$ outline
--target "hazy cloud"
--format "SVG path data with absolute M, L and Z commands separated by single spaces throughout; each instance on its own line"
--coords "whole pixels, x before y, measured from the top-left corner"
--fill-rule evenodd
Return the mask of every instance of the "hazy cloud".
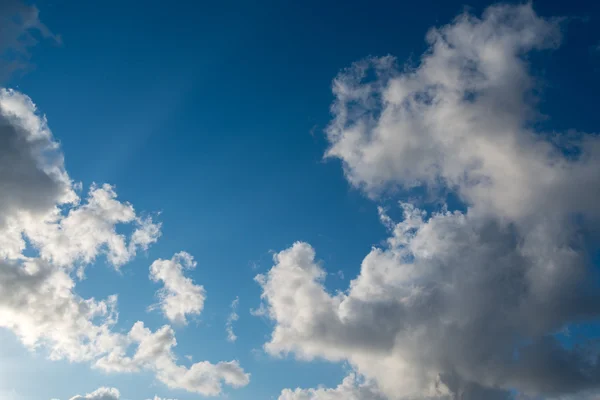
M 18 0 L 3 0 L 0 4 L 0 81 L 2 81 L 10 76 L 13 72 L 29 68 L 29 62 L 31 55 L 29 50 L 38 43 L 38 37 L 49 40 L 55 43 L 60 43 L 60 37 L 52 33 L 39 19 L 39 11 L 35 5 L 28 5 Z

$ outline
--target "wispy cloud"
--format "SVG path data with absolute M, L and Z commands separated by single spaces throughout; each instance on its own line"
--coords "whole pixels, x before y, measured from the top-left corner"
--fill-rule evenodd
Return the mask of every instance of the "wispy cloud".
M 235 342 L 237 340 L 237 336 L 234 332 L 233 327 L 233 323 L 239 319 L 239 315 L 237 314 L 237 310 L 239 303 L 239 297 L 236 297 L 231 304 L 231 312 L 228 317 L 226 322 L 226 326 L 227 340 L 231 342 Z

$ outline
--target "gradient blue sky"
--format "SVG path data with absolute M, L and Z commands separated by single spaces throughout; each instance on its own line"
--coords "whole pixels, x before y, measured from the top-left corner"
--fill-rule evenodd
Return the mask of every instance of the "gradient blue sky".
M 87 298 L 119 293 L 119 328 L 125 331 L 140 317 L 154 330 L 165 323 L 161 314 L 145 310 L 155 299 L 156 285 L 147 279 L 150 262 L 184 250 L 194 255 L 199 266 L 189 275 L 205 287 L 208 295 L 203 313 L 186 327 L 177 330 L 177 353 L 214 362 L 236 358 L 252 376 L 250 385 L 240 389 L 225 388 L 224 399 L 274 399 L 284 387 L 336 386 L 350 369 L 342 363 L 308 362 L 270 357 L 261 350 L 271 333 L 272 322 L 249 313 L 260 305 L 261 288 L 253 278 L 272 267 L 272 252 L 283 250 L 299 239 L 311 243 L 331 274 L 325 285 L 333 291 L 346 288 L 372 246 L 380 244 L 388 236 L 378 217 L 377 205 L 395 202 L 394 196 L 375 202 L 347 183 L 339 160 L 322 160 L 327 144 L 322 131 L 330 121 L 331 81 L 343 68 L 365 57 L 393 54 L 401 61 L 417 59 L 426 48 L 424 37 L 430 27 L 448 22 L 467 6 L 477 15 L 490 3 L 481 1 L 374 1 L 368 2 L 276 1 L 171 2 L 38 0 L 41 20 L 63 39 L 59 46 L 43 41 L 32 50 L 33 71 L 12 78 L 7 84 L 29 95 L 44 114 L 65 155 L 66 166 L 72 178 L 87 187 L 93 182 L 115 184 L 120 198 L 147 212 L 159 212 L 163 224 L 161 240 L 122 269 L 121 275 L 97 262 L 87 270 L 87 279 L 78 284 L 78 293 Z M 553 52 L 534 55 L 531 66 L 544 83 L 539 110 L 549 117 L 538 123 L 546 129 L 560 131 L 572 128 L 592 133 L 600 124 L 598 109 L 600 54 L 600 5 L 578 1 L 534 1 L 534 7 L 540 16 L 565 16 L 569 18 L 563 46 Z M 124 399 L 143 399 L 158 395 L 185 400 L 199 397 L 180 390 L 168 390 L 149 373 L 108 375 L 80 364 L 46 360 L 44 352 L 27 352 L 10 332 L 0 330 L 0 393 L 15 391 L 17 400 L 62 399 L 103 386 L 118 386 Z M 225 325 L 231 302 L 239 296 L 239 320 L 233 325 L 239 340 L 233 344 L 226 340 Z

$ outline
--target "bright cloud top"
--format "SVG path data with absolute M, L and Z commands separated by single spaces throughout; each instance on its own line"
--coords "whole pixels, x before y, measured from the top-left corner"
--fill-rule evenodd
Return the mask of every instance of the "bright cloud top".
M 119 201 L 114 188 L 110 185 L 92 186 L 86 199 L 82 200 L 64 167 L 63 156 L 48 127 L 45 119 L 37 114 L 35 106 L 28 97 L 15 91 L 0 89 L 0 167 L 4 172 L 0 177 L 0 235 L 3 245 L 0 251 L 0 327 L 11 330 L 29 349 L 46 348 L 51 359 L 64 359 L 76 362 L 89 362 L 96 367 L 109 371 L 136 371 L 144 369 L 154 371 L 158 380 L 169 386 L 207 395 L 217 395 L 222 391 L 222 383 L 236 387 L 245 386 L 250 379 L 236 361 L 213 363 L 204 361 L 185 367 L 178 364 L 172 349 L 176 344 L 174 333 L 169 325 L 152 332 L 139 320 L 126 335 L 114 329 L 117 319 L 117 294 L 102 300 L 83 298 L 76 294 L 74 273 L 83 278 L 83 267 L 103 255 L 117 269 L 133 258 L 138 250 L 145 249 L 160 238 L 160 226 L 149 217 L 140 217 L 131 204 Z M 194 285 L 181 275 L 181 261 L 189 268 L 193 259 L 185 253 L 179 253 L 171 262 L 160 260 L 153 264 L 154 275 L 164 282 L 169 291 L 167 296 L 168 314 L 176 321 L 186 313 L 195 313 L 201 310 L 205 295 L 203 288 Z M 84 399 L 104 399 L 119 392 L 100 389 Z M 134 357 L 125 357 L 125 351 L 131 346 L 137 346 Z M 130 235 L 119 233 L 119 227 L 129 228 Z
M 154 261 L 150 267 L 150 279 L 155 282 L 162 282 L 164 286 L 158 293 L 160 301 L 159 306 L 167 319 L 174 323 L 185 324 L 187 323 L 186 315 L 199 315 L 203 308 L 206 295 L 203 287 L 199 285 L 195 285 L 191 279 L 184 276 L 184 270 L 193 270 L 197 265 L 192 256 L 185 252 L 179 252 L 173 256 L 171 260 L 163 260 L 161 259 Z
M 594 342 L 584 342 L 573 348 L 563 347 L 555 333 L 575 322 L 595 320 L 600 314 L 600 298 L 589 258 L 596 248 L 586 238 L 597 231 L 600 190 L 600 141 L 596 135 L 550 134 L 533 130 L 530 123 L 536 116 L 533 95 L 535 79 L 530 75 L 526 57 L 532 51 L 557 47 L 560 39 L 560 21 L 541 18 L 527 5 L 489 7 L 480 19 L 464 13 L 450 24 L 427 33 L 429 48 L 416 67 L 397 68 L 393 57 L 373 58 L 357 63 L 334 79 L 333 120 L 327 131 L 330 146 L 326 156 L 341 159 L 348 180 L 375 198 L 385 190 L 423 187 L 443 201 L 448 191 L 457 194 L 468 210 L 425 212 L 413 204 L 401 203 L 404 218 L 396 223 L 381 210 L 381 221 L 391 232 L 384 248 L 374 248 L 363 260 L 360 273 L 345 291 L 331 295 L 324 286 L 325 272 L 310 244 L 299 242 L 275 255 L 273 269 L 255 278 L 262 287 L 265 312 L 276 324 L 265 350 L 272 354 L 292 354 L 303 360 L 348 361 L 358 374 L 374 384 L 386 399 L 509 399 L 514 388 L 524 395 L 556 398 L 600 387 L 600 372 Z M 341 392 L 359 399 L 360 385 L 347 381 L 335 389 L 283 390 L 280 399 L 331 399 Z

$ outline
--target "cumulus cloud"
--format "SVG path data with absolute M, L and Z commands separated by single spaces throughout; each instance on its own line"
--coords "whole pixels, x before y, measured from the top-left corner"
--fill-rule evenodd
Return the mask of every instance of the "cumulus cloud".
M 109 372 L 134 372 L 144 369 L 153 370 L 158 380 L 171 388 L 185 390 L 211 396 L 221 394 L 223 382 L 233 387 L 241 387 L 248 384 L 250 375 L 244 372 L 237 361 L 221 362 L 215 364 L 205 361 L 194 363 L 189 368 L 177 364 L 172 348 L 177 344 L 174 332 L 170 326 L 166 325 L 154 332 L 145 327 L 143 322 L 139 321 L 134 325 L 121 345 L 114 347 L 110 353 L 98 360 L 95 365 L 96 367 Z M 132 357 L 127 356 L 127 351 L 130 345 L 136 345 L 137 349 Z
M 2 190 L 0 196 L 0 227 L 6 228 L 10 221 L 24 214 L 33 218 L 43 217 L 57 205 L 73 203 L 77 201 L 77 196 L 73 190 L 71 181 L 64 167 L 63 156 L 48 127 L 45 118 L 38 115 L 35 105 L 27 96 L 12 90 L 0 89 L 0 139 L 3 143 L 0 147 L 0 167 L 3 171 L 1 180 Z M 21 244 L 2 250 L 10 256 L 20 253 Z M 14 240 L 9 244 L 14 245 Z
M 173 330 L 168 325 L 152 332 L 141 322 L 135 323 L 128 334 L 115 330 L 118 315 L 116 294 L 105 299 L 83 298 L 75 292 L 76 281 L 73 275 L 82 273 L 84 266 L 102 256 L 117 269 L 132 259 L 140 249 L 144 250 L 159 239 L 161 226 L 150 218 L 138 215 L 131 204 L 118 200 L 114 187 L 107 185 L 93 185 L 86 199 L 79 198 L 77 185 L 73 183 L 64 167 L 63 155 L 44 118 L 39 115 L 31 99 L 16 91 L 0 89 L 0 170 L 0 275 L 0 326 L 13 332 L 28 349 L 45 349 L 51 359 L 64 359 L 75 362 L 87 362 L 109 371 L 138 371 L 143 369 L 154 371 L 158 380 L 169 386 L 209 395 L 220 394 L 223 383 L 237 387 L 247 384 L 249 377 L 236 361 L 216 363 L 198 362 L 188 368 L 178 364 L 172 349 L 176 344 Z M 189 292 L 200 296 L 200 304 L 205 299 L 202 287 L 191 285 L 181 274 L 181 264 L 169 266 L 169 261 L 160 260 L 153 264 L 154 275 L 165 282 L 165 287 L 179 299 L 187 301 Z M 118 391 L 105 388 L 76 399 L 112 399 L 118 397 Z M 179 252 L 171 262 L 192 266 L 191 256 Z M 185 304 L 184 313 L 199 311 L 201 306 Z M 133 357 L 126 357 L 127 348 L 136 345 L 137 349 Z M 121 226 L 130 234 L 119 233 Z
M 70 209 L 66 216 L 57 211 L 43 225 L 30 220 L 26 221 L 26 231 L 27 235 L 40 251 L 41 257 L 61 266 L 68 266 L 78 262 L 88 264 L 94 261 L 98 254 L 104 253 L 111 264 L 117 268 L 131 260 L 139 248 L 147 249 L 149 245 L 157 241 L 160 234 L 160 224 L 153 223 L 151 218 L 142 219 L 137 216 L 131 204 L 120 202 L 113 187 L 107 184 L 100 187 L 93 185 L 84 204 Z M 133 224 L 133 232 L 129 239 L 116 231 L 119 224 Z
M 298 388 L 294 390 L 284 388 L 277 400 L 386 400 L 376 387 L 369 383 L 359 382 L 355 374 L 350 374 L 336 388 L 330 389 L 326 388 L 308 389 L 302 389 Z
M 510 218 L 523 218 L 535 212 L 596 212 L 595 201 L 600 191 L 596 173 L 599 163 L 599 141 L 593 135 L 547 135 L 528 128 L 536 115 L 533 89 L 536 79 L 529 73 L 526 55 L 532 51 L 557 46 L 560 38 L 559 21 L 539 18 L 528 4 L 519 6 L 497 6 L 488 9 L 480 19 L 464 13 L 451 24 L 431 31 L 426 35 L 430 46 L 416 69 L 398 70 L 392 57 L 365 60 L 357 63 L 335 79 L 333 89 L 336 99 L 332 108 L 335 117 L 327 130 L 330 146 L 326 156 L 341 159 L 349 181 L 373 195 L 393 186 L 408 188 L 417 186 L 454 191 L 472 207 Z M 373 80 L 366 79 L 371 72 L 378 77 Z M 569 196 L 578 191 L 581 196 Z
M 416 67 L 399 68 L 393 57 L 373 58 L 357 63 L 334 79 L 333 120 L 326 133 L 330 144 L 326 157 L 341 159 L 347 179 L 375 199 L 383 192 L 423 187 L 441 200 L 452 191 L 464 204 L 464 212 L 443 208 L 428 212 L 414 204 L 401 203 L 402 221 L 396 222 L 380 209 L 382 223 L 391 231 L 385 247 L 373 248 L 362 262 L 360 274 L 350 282 L 348 290 L 331 295 L 323 285 L 327 275 L 310 244 L 299 242 L 275 255 L 273 269 L 256 279 L 262 288 L 263 310 L 276 324 L 265 350 L 272 354 L 292 354 L 305 361 L 319 358 L 337 362 L 347 361 L 388 399 L 508 399 L 516 388 L 523 396 L 561 398 L 591 392 L 600 385 L 600 369 L 594 340 L 566 348 L 555 334 L 572 323 L 596 320 L 600 314 L 600 302 L 591 257 L 597 249 L 592 239 L 598 230 L 600 183 L 600 141 L 597 135 L 544 133 L 532 129 L 536 117 L 535 80 L 526 62 L 529 52 L 557 47 L 560 41 L 560 20 L 538 17 L 530 4 L 492 6 L 479 18 L 469 14 L 460 15 L 450 24 L 427 33 L 429 48 Z M 300 398 L 321 398 L 314 393 L 335 393 L 339 389 L 298 391 Z
M 30 56 L 29 49 L 38 43 L 35 34 L 59 44 L 61 38 L 52 33 L 39 19 L 39 10 L 33 5 L 29 5 L 17 0 L 5 0 L 0 3 L 0 25 L 2 29 L 0 37 L 0 80 L 7 78 L 14 71 L 23 69 L 28 67 Z
M 3 172 L 0 182 L 2 189 L 0 196 L 0 238 L 4 239 L 0 255 L 12 259 L 19 258 L 26 245 L 24 236 L 39 250 L 41 258 L 53 264 L 65 267 L 72 266 L 76 263 L 89 264 L 102 252 L 106 255 L 109 262 L 118 267 L 131 259 L 139 248 L 146 249 L 160 237 L 160 224 L 155 224 L 150 217 L 140 218 L 130 204 L 120 202 L 113 187 L 109 185 L 92 186 L 87 199 L 82 203 L 64 166 L 63 155 L 48 126 L 45 117 L 38 115 L 36 107 L 28 97 L 13 90 L 0 89 L 0 139 L 2 143 L 0 154 L 0 168 Z M 131 224 L 135 227 L 129 239 L 116 231 L 119 224 Z
M 116 388 L 101 387 L 94 391 L 83 396 L 79 395 L 73 397 L 69 400 L 120 400 L 120 393 Z
M 37 114 L 35 106 L 27 96 L 11 90 L 0 89 L 0 139 L 5 144 L 0 151 L 0 168 L 4 171 L 0 177 L 0 185 L 3 189 L 0 198 L 0 237 L 4 239 L 0 248 L 0 326 L 11 329 L 27 347 L 34 348 L 42 344 L 49 346 L 51 358 L 67 358 L 79 361 L 88 359 L 105 344 L 99 342 L 99 337 L 109 337 L 108 332 L 115 319 L 116 295 L 105 300 L 83 299 L 72 292 L 74 285 L 69 266 L 65 268 L 46 252 L 48 241 L 40 236 L 39 232 L 58 230 L 62 209 L 70 207 L 77 209 L 79 200 L 64 166 L 62 154 L 58 145 L 54 140 L 44 118 Z M 43 256 L 27 257 L 23 253 L 26 249 L 26 237 Z M 68 251 L 71 247 L 67 240 L 55 245 L 55 250 Z M 61 232 L 62 238 L 69 239 L 69 233 Z M 90 261 L 98 253 L 90 252 Z
M 227 340 L 231 342 L 235 342 L 237 340 L 237 336 L 234 332 L 233 327 L 233 323 L 238 320 L 239 316 L 237 313 L 237 308 L 239 304 L 239 297 L 236 297 L 234 301 L 231 304 L 231 312 L 228 317 L 226 322 L 226 326 Z
M 206 295 L 203 286 L 194 284 L 192 280 L 184 276 L 184 270 L 193 270 L 197 265 L 190 253 L 180 252 L 173 256 L 170 260 L 165 260 L 161 259 L 154 261 L 150 267 L 150 279 L 155 282 L 163 282 L 164 287 L 157 294 L 160 300 L 159 306 L 162 310 L 165 317 L 174 323 L 185 324 L 187 323 L 186 315 L 199 315 L 203 308 Z

